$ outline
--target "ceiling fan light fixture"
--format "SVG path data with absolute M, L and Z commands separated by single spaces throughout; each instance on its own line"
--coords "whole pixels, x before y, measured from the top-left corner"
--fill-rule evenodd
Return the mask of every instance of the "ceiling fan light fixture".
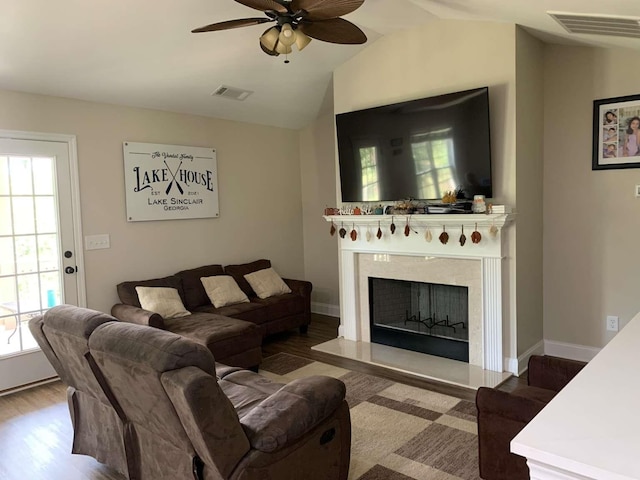
M 293 51 L 292 47 L 288 45 L 286 45 L 280 42 L 278 42 L 275 48 L 275 51 L 280 54 L 291 54 Z
M 312 39 L 301 31 L 299 30 L 295 31 L 296 36 L 296 40 L 295 42 L 297 47 L 299 51 L 301 51 L 310 43 Z
M 276 50 L 276 47 L 279 42 L 279 38 L 280 32 L 276 27 L 272 27 L 260 37 L 260 41 L 265 48 L 272 51 Z
M 279 35 L 279 43 L 288 46 L 286 47 L 291 47 L 296 41 L 296 31 L 295 33 L 290 24 L 286 23 L 282 27 Z

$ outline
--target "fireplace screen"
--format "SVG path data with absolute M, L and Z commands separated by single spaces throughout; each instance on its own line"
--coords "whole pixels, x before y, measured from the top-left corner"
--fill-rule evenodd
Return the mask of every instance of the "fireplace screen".
M 371 325 L 371 342 L 384 344 L 464 361 L 468 361 L 468 287 L 376 278 L 369 278 L 369 290 Z

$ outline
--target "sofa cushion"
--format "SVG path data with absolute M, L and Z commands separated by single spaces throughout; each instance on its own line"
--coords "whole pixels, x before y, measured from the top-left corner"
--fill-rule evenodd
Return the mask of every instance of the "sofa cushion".
M 249 298 L 257 296 L 256 294 L 244 277 L 245 275 L 271 267 L 270 261 L 266 259 L 261 259 L 250 263 L 235 265 L 229 265 L 224 267 L 225 272 L 233 277 L 241 288 Z
M 195 311 L 205 313 L 211 313 L 248 321 L 260 325 L 266 323 L 285 317 L 304 313 L 305 309 L 305 299 L 298 295 L 291 293 L 272 297 L 265 299 L 253 298 L 250 303 L 243 303 L 215 309 L 214 305 L 200 307 Z
M 291 290 L 273 268 L 266 268 L 268 269 L 259 270 L 244 276 L 247 281 L 260 299 L 264 299 L 278 295 L 291 293 Z
M 217 309 L 228 305 L 232 305 L 240 303 L 248 303 L 249 300 L 245 293 L 239 288 L 233 277 L 226 275 L 219 275 L 210 277 L 203 277 L 200 279 L 211 302 Z
M 131 305 L 142 308 L 139 300 L 138 295 L 135 289 L 137 286 L 150 287 L 164 287 L 177 289 L 184 304 L 184 296 L 181 278 L 176 276 L 168 276 L 168 277 L 146 280 L 123 282 L 117 285 L 117 292 L 121 302 L 124 304 Z
M 514 395 L 527 398 L 541 402 L 546 403 L 550 402 L 554 398 L 557 393 L 556 391 L 535 387 L 528 386 L 519 386 L 512 391 L 511 394 Z
M 190 312 L 186 311 L 177 289 L 164 287 L 148 287 L 138 286 L 135 288 L 142 308 L 148 311 L 157 313 L 164 318 L 177 318 L 190 315 Z
M 243 370 L 228 374 L 219 381 L 220 386 L 233 405 L 240 418 L 248 414 L 254 407 L 273 394 L 282 388 L 284 384 L 272 381 L 260 375 L 250 371 Z
M 222 265 L 209 265 L 181 271 L 175 274 L 177 277 L 181 278 L 184 291 L 184 295 L 185 305 L 187 309 L 192 311 L 199 306 L 209 304 L 210 301 L 200 279 L 203 277 L 209 277 L 219 275 L 223 275 L 224 271 Z
M 249 303 L 243 303 L 217 308 L 212 305 L 198 307 L 195 311 L 201 313 L 207 313 L 225 316 L 247 321 L 257 324 L 261 324 L 267 322 L 272 319 L 267 314 L 268 312 L 264 309 L 262 305 L 254 301 Z
M 229 356 L 234 355 L 241 351 L 249 350 L 261 346 L 262 336 L 260 329 L 252 323 L 219 315 L 207 313 L 194 313 L 188 317 L 165 320 L 165 326 L 167 330 L 190 339 L 198 344 L 205 345 L 213 354 L 215 358 L 221 360 Z

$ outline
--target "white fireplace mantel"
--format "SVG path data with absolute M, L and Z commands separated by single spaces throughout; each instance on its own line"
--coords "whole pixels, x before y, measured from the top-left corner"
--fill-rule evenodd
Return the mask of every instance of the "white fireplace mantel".
M 346 215 L 324 216 L 327 222 L 333 223 L 339 243 L 340 257 L 340 295 L 341 325 L 338 334 L 348 340 L 367 341 L 363 336 L 361 326 L 370 321 L 361 312 L 360 304 L 358 255 L 365 254 L 387 256 L 398 255 L 428 258 L 475 259 L 481 262 L 482 307 L 480 356 L 478 365 L 485 369 L 499 372 L 503 372 L 502 337 L 502 297 L 503 293 L 502 270 L 502 260 L 507 250 L 502 232 L 514 219 L 514 214 L 473 214 L 445 215 Z M 471 241 L 472 232 L 477 229 L 482 238 L 478 244 Z M 438 239 L 444 230 L 449 234 L 449 241 L 444 244 Z M 340 228 L 345 228 L 346 233 L 343 238 L 338 237 Z M 379 240 L 376 235 L 379 227 L 383 236 Z M 463 246 L 460 240 L 463 231 L 466 238 Z M 410 229 L 409 235 L 405 235 L 405 228 L 408 223 Z M 351 237 L 352 229 L 356 231 L 356 240 Z M 396 227 L 395 233 L 391 233 L 392 222 Z M 429 230 L 431 241 L 426 237 Z

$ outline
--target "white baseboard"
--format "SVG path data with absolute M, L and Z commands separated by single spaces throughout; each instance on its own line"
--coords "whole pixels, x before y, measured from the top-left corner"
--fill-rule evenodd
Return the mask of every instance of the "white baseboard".
M 542 355 L 544 352 L 544 341 L 542 340 L 534 345 L 517 358 L 507 357 L 504 358 L 504 370 L 514 375 L 519 376 L 527 369 L 529 358 L 533 355 Z
M 517 376 L 518 374 L 518 358 L 504 357 L 503 362 L 503 371 L 511 373 Z
M 328 304 L 324 303 L 316 302 L 311 302 L 311 309 L 312 313 L 315 313 L 335 317 L 340 317 L 340 309 L 339 305 Z
M 594 347 L 580 345 L 554 341 L 544 340 L 544 353 L 547 355 L 560 357 L 580 361 L 587 362 L 594 358 L 602 349 Z

